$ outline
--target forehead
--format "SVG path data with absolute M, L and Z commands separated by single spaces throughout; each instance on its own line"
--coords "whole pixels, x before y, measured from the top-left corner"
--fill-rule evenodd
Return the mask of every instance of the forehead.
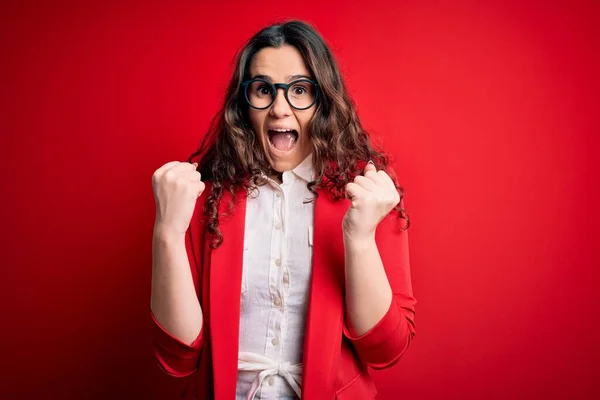
M 265 75 L 270 77 L 275 81 L 287 81 L 289 77 L 296 75 L 301 75 L 312 76 L 306 66 L 300 52 L 294 47 L 289 45 L 285 45 L 278 48 L 269 47 L 261 49 L 254 57 L 250 66 L 250 76 L 261 75 Z

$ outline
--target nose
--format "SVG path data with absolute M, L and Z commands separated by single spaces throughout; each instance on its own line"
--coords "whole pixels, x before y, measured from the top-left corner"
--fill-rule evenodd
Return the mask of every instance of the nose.
M 270 113 L 273 117 L 282 118 L 291 115 L 292 111 L 290 106 L 285 97 L 285 90 L 282 88 L 277 88 L 277 95 L 274 102 L 271 106 Z

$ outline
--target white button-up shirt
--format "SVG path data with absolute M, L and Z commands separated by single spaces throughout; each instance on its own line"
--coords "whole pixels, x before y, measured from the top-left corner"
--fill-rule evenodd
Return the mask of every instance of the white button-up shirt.
M 281 184 L 269 179 L 268 183 L 258 188 L 258 194 L 250 196 L 247 200 L 245 226 L 239 341 L 239 352 L 237 390 L 237 400 L 249 398 L 260 399 L 298 399 L 300 391 L 303 349 L 311 273 L 314 202 L 304 202 L 315 197 L 307 188 L 307 183 L 314 179 L 311 157 L 309 156 L 293 170 L 284 172 Z

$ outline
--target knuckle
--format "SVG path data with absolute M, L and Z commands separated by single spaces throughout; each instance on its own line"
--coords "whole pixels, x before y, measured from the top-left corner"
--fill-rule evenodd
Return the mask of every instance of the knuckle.
M 163 176 L 165 181 L 170 182 L 172 182 L 176 180 L 177 174 L 172 171 L 173 170 L 168 170 L 170 171 L 165 172 Z
M 159 179 L 162 175 L 162 169 L 160 168 L 154 171 L 152 175 L 152 179 L 155 180 Z

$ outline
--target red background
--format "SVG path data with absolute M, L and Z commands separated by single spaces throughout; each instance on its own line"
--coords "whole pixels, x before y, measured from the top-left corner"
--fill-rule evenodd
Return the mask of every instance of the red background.
M 153 367 L 148 341 L 151 241 L 154 207 L 150 182 L 153 171 L 166 161 L 185 158 L 195 147 L 221 101 L 234 53 L 253 32 L 278 18 L 295 17 L 314 23 L 336 54 L 366 128 L 379 135 L 396 160 L 401 181 L 407 192 L 405 203 L 411 217 L 411 259 L 417 307 L 417 336 L 405 358 L 391 370 L 375 373 L 381 399 L 422 399 L 591 398 L 600 395 L 598 315 L 599 175 L 600 5 L 597 1 L 495 2 L 401 1 L 394 5 L 377 2 L 223 2 L 218 5 L 190 2 L 81 4 L 16 2 L 0 10 L 1 279 L 0 398 L 151 398 L 149 379 Z

